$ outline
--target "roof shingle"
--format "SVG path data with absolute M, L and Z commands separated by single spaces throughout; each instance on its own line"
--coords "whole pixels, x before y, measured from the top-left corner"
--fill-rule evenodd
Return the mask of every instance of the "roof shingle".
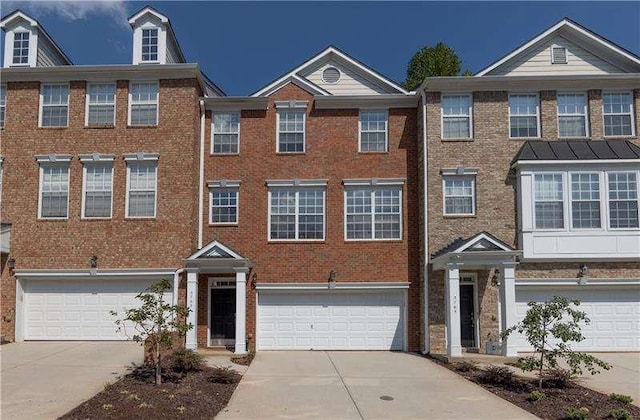
M 601 140 L 597 141 L 587 140 L 568 140 L 550 141 L 530 140 L 525 142 L 514 158 L 512 164 L 518 161 L 559 160 L 589 160 L 612 159 L 640 159 L 640 147 L 628 140 Z

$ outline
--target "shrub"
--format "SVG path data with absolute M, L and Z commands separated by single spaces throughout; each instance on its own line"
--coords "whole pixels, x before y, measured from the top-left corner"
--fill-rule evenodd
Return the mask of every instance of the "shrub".
M 531 392 L 527 398 L 528 401 L 533 402 L 541 400 L 545 398 L 546 397 L 544 393 L 538 390 L 535 390 Z
M 171 370 L 184 373 L 198 371 L 202 369 L 204 365 L 204 358 L 199 354 L 193 350 L 189 349 L 179 349 L 174 351 L 171 357 Z
M 484 383 L 498 385 L 507 385 L 512 383 L 514 378 L 514 372 L 510 369 L 505 366 L 499 366 L 489 365 L 479 376 L 479 380 Z
M 459 362 L 454 365 L 454 370 L 455 370 L 459 372 L 467 372 L 475 370 L 477 367 L 477 363 L 473 361 L 461 361 L 463 362 Z
M 566 419 L 571 420 L 586 420 L 589 413 L 589 412 L 588 408 L 584 407 L 578 408 L 572 407 L 568 407 L 566 415 Z
M 614 409 L 609 412 L 608 417 L 617 420 L 630 420 L 632 419 L 631 415 L 628 410 L 624 409 Z
M 209 381 L 214 383 L 227 384 L 237 383 L 241 377 L 236 371 L 230 368 L 226 367 L 214 367 L 212 374 L 209 378 Z
M 544 382 L 545 387 L 552 388 L 557 388 L 562 389 L 571 387 L 575 381 L 575 376 L 570 370 L 556 367 L 548 369 L 542 372 L 542 378 Z
M 630 396 L 622 394 L 611 393 L 608 397 L 612 400 L 617 401 L 626 405 L 631 404 L 633 400 L 634 399 Z

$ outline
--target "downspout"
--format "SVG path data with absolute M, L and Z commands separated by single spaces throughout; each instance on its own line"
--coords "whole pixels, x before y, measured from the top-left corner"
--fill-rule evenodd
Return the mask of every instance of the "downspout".
M 181 269 L 176 270 L 174 274 L 173 285 L 173 297 L 172 302 L 173 306 L 178 304 L 178 299 L 179 287 L 180 275 L 186 270 L 183 268 L 179 268 Z
M 429 307 L 429 231 L 428 227 L 429 223 L 428 200 L 428 155 L 427 148 L 428 144 L 427 139 L 427 107 L 425 89 L 421 87 L 422 111 L 422 123 L 423 161 L 423 185 L 424 237 L 423 249 L 424 255 L 424 293 L 424 348 L 423 353 L 430 353 Z
M 203 245 L 203 198 L 204 176 L 204 163 L 205 141 L 205 109 L 204 100 L 201 99 L 199 103 L 200 107 L 200 155 L 199 162 L 198 205 L 198 239 L 197 250 L 201 249 Z

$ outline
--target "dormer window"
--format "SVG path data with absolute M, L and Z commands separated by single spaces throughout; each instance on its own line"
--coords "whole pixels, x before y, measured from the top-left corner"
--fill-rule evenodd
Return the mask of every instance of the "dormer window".
M 14 32 L 13 58 L 12 64 L 16 65 L 25 65 L 29 63 L 29 32 Z
M 566 47 L 558 46 L 554 46 L 551 48 L 552 64 L 567 64 L 567 49 Z
M 142 29 L 142 62 L 158 62 L 158 28 L 152 29 Z

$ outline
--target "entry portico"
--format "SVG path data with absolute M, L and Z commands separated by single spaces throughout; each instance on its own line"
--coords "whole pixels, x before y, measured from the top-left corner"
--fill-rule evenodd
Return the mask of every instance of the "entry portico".
M 229 331 L 226 327 L 230 323 L 236 324 L 227 337 L 221 334 L 218 342 L 222 345 L 228 344 L 228 340 L 232 341 L 235 354 L 246 354 L 247 350 L 246 339 L 246 288 L 247 276 L 251 268 L 250 261 L 217 241 L 213 241 L 189 257 L 185 261 L 187 276 L 186 301 L 187 306 L 190 310 L 187 321 L 195 327 L 188 331 L 186 338 L 186 348 L 195 350 L 198 346 L 198 321 L 199 317 L 198 310 L 199 294 L 204 292 L 208 294 L 207 300 L 209 311 L 207 318 L 207 346 L 211 345 L 213 336 L 212 329 L 214 323 L 222 330 Z M 212 299 L 212 290 L 217 284 L 227 292 L 231 289 L 235 289 L 235 302 L 224 302 L 224 296 L 220 299 Z M 212 307 L 213 303 L 231 310 L 235 307 L 235 313 L 223 315 L 219 313 Z M 199 274 L 211 275 L 207 285 L 206 291 L 199 287 Z
M 461 293 L 461 271 L 493 270 L 494 280 L 499 289 L 499 304 L 496 310 L 502 332 L 516 323 L 515 276 L 515 268 L 518 263 L 517 259 L 521 256 L 521 251 L 515 250 L 511 247 L 487 232 L 481 232 L 467 239 L 459 238 L 443 249 L 432 255 L 431 262 L 434 270 L 445 270 L 445 308 L 446 342 L 447 356 L 452 357 L 461 356 L 463 347 L 461 325 L 464 319 L 461 309 L 463 305 Z M 502 356 L 517 356 L 517 346 L 515 338 L 510 338 L 502 341 Z M 475 324 L 474 312 L 472 311 L 471 319 Z M 475 314 L 481 309 L 476 307 Z

